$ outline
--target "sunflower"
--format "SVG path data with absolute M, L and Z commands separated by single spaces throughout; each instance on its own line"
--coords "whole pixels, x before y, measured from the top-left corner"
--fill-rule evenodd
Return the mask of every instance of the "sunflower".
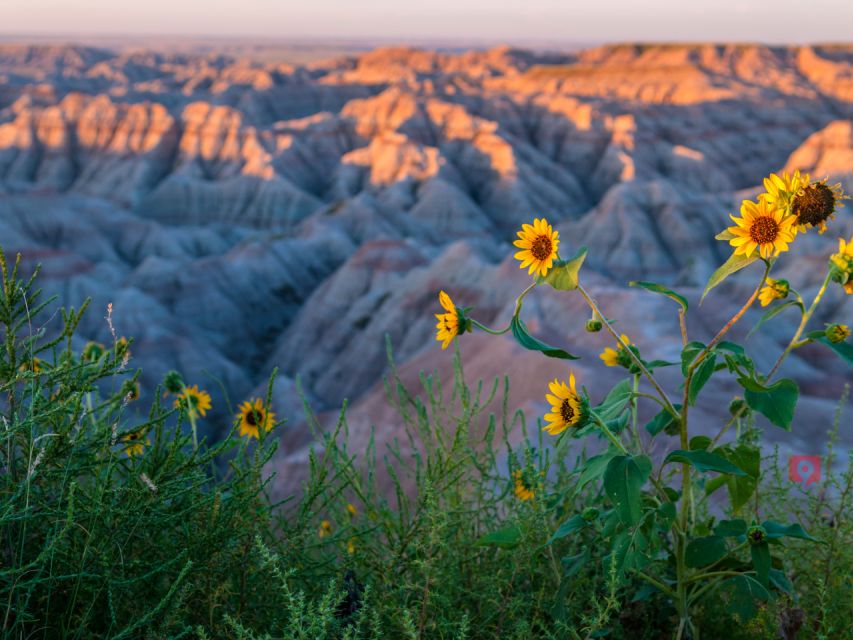
M 239 435 L 252 437 L 256 439 L 260 439 L 260 429 L 262 428 L 265 432 L 270 430 L 273 426 L 275 421 L 275 414 L 266 408 L 260 398 L 256 398 L 253 403 L 246 401 L 240 405 L 238 417 L 240 420 Z
M 802 175 L 798 169 L 792 175 L 786 172 L 779 175 L 774 173 L 764 179 L 763 183 L 766 190 L 764 197 L 767 202 L 787 211 L 791 204 L 791 200 L 804 188 L 810 183 L 810 176 L 806 173 Z
M 616 348 L 607 347 L 599 356 L 606 366 L 612 367 L 618 365 L 629 369 L 632 364 L 632 359 L 620 343 L 617 343 Z M 626 334 L 621 334 L 621 341 L 630 348 L 631 344 L 630 340 Z
M 575 377 L 571 372 L 568 385 L 556 379 L 549 383 L 550 394 L 546 394 L 546 399 L 551 405 L 551 413 L 545 414 L 546 426 L 542 429 L 552 435 L 558 435 L 570 427 L 579 427 L 585 422 L 587 415 L 587 400 L 577 392 Z
M 346 506 L 346 510 L 350 517 L 353 518 L 357 517 L 358 513 L 357 509 L 352 503 L 348 503 Z
M 832 279 L 837 282 L 843 285 L 847 294 L 853 294 L 853 235 L 849 241 L 839 238 L 839 251 L 830 257 L 830 270 Z
M 520 268 L 529 267 L 529 274 L 537 273 L 538 275 L 545 276 L 556 258 L 559 244 L 559 232 L 553 231 L 551 225 L 543 218 L 534 220 L 533 225 L 524 224 L 521 231 L 517 232 L 519 239 L 512 243 L 521 250 L 513 256 L 521 262 Z
M 441 306 L 445 309 L 445 313 L 438 314 L 434 314 L 438 321 L 436 325 L 437 330 L 436 335 L 436 340 L 442 343 L 442 350 L 446 349 L 456 336 L 471 330 L 471 322 L 465 315 L 465 311 L 455 305 L 449 295 L 442 290 L 439 293 L 439 299 Z
M 831 186 L 827 184 L 827 179 L 815 182 L 808 183 L 793 196 L 790 204 L 791 212 L 796 218 L 797 223 L 802 231 L 809 228 L 818 227 L 821 234 L 825 232 L 827 220 L 834 219 L 837 208 L 843 207 L 843 200 L 847 198 L 844 193 L 840 183 Z
M 827 326 L 825 334 L 830 343 L 836 344 L 844 342 L 851 334 L 851 330 L 848 325 L 840 324 L 831 324 Z
M 767 278 L 766 285 L 760 290 L 759 299 L 762 307 L 765 307 L 775 300 L 780 300 L 786 298 L 789 292 L 789 284 L 787 280 L 775 280 L 771 278 Z
M 174 408 L 185 407 L 203 417 L 205 417 L 207 411 L 212 408 L 211 397 L 206 391 L 199 389 L 197 385 L 193 385 L 184 388 L 178 395 L 173 404 Z
M 144 451 L 145 446 L 151 445 L 150 439 L 145 438 L 144 444 L 142 440 L 142 432 L 138 431 L 134 431 L 126 434 L 121 438 L 122 442 L 129 443 L 125 449 L 125 453 L 130 457 L 141 455 Z
M 768 258 L 788 250 L 788 243 L 793 241 L 795 232 L 792 227 L 795 220 L 795 216 L 784 216 L 784 210 L 769 203 L 766 198 L 760 197 L 757 203 L 750 200 L 744 200 L 741 209 L 742 218 L 730 217 L 737 224 L 727 229 L 734 237 L 729 240 L 730 244 L 735 248 L 735 255 L 741 254 L 751 257 L 757 248 L 762 258 Z
M 513 472 L 514 486 L 514 493 L 517 499 L 521 501 L 527 501 L 532 499 L 536 496 L 532 486 L 529 486 L 527 482 L 525 481 L 523 471 L 519 469 Z

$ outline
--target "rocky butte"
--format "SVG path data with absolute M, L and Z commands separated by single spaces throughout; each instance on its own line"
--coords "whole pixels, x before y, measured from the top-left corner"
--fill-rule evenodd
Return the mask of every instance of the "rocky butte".
M 384 405 L 385 335 L 389 335 L 402 378 L 416 383 L 419 370 L 450 371 L 451 357 L 433 341 L 433 315 L 441 286 L 485 321 L 504 324 L 527 277 L 511 258 L 514 230 L 536 214 L 555 223 L 565 244 L 591 248 L 584 278 L 608 313 L 651 357 L 678 359 L 671 303 L 625 287 L 628 280 L 645 279 L 675 285 L 696 303 L 705 280 L 729 250 L 714 239 L 742 198 L 752 196 L 768 172 L 796 168 L 841 181 L 853 191 L 853 46 L 669 45 L 625 44 L 559 55 L 503 48 L 454 54 L 406 48 L 388 48 L 312 64 L 263 63 L 220 56 L 108 50 L 77 46 L 0 46 L 0 245 L 44 266 L 44 285 L 68 304 L 95 299 L 81 334 L 86 338 L 109 341 L 102 311 L 110 301 L 119 333 L 135 337 L 134 363 L 143 368 L 143 399 L 172 367 L 212 392 L 214 411 L 204 424 L 212 437 L 227 427 L 233 405 L 263 389 L 273 366 L 281 371 L 274 390 L 275 411 L 288 419 L 278 466 L 296 478 L 309 440 L 295 379 L 323 421 L 349 397 L 354 451 L 376 425 L 380 440 L 394 437 L 398 418 Z M 784 365 L 798 381 L 803 395 L 793 434 L 769 430 L 770 439 L 803 454 L 817 448 L 845 382 L 843 368 L 826 350 L 803 348 Z M 596 357 L 609 338 L 584 333 L 585 314 L 581 300 L 539 291 L 525 306 L 526 323 L 542 338 L 584 356 L 574 367 L 596 400 L 596 381 L 613 382 Z M 511 405 L 541 415 L 544 384 L 565 365 L 547 364 L 513 343 L 474 335 L 461 342 L 467 373 L 471 379 L 511 371 Z M 843 211 L 827 236 L 808 235 L 783 275 L 803 290 L 815 285 L 836 237 L 853 233 L 851 216 Z M 753 284 L 746 273 L 713 293 L 704 305 L 708 325 L 690 327 L 696 338 L 709 337 Z M 747 346 L 761 364 L 768 365 L 791 334 L 784 316 Z M 710 430 L 722 417 L 735 388 L 718 383 L 702 394 L 697 409 Z M 841 291 L 836 286 L 817 321 L 840 320 Z M 758 316 L 755 310 L 738 329 L 741 338 Z

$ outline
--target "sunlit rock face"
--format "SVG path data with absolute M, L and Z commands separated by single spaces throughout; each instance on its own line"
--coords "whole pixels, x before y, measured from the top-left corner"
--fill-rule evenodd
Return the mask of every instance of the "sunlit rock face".
M 722 45 L 621 45 L 563 54 L 541 54 L 506 47 L 455 54 L 396 47 L 303 66 L 152 52 L 121 53 L 77 46 L 32 47 L 0 45 L 0 243 L 7 252 L 21 252 L 27 264 L 43 263 L 45 286 L 70 305 L 94 298 L 80 339 L 109 340 L 104 311 L 111 301 L 116 330 L 136 338 L 133 350 L 149 398 L 162 372 L 175 367 L 213 393 L 210 434 L 220 433 L 230 421 L 225 390 L 232 404 L 264 388 L 271 369 L 279 367 L 273 401 L 290 422 L 282 431 L 288 464 L 300 466 L 307 438 L 297 386 L 321 412 L 350 399 L 354 438 L 365 441 L 372 423 L 383 437 L 394 437 L 395 417 L 380 408 L 388 337 L 403 376 L 413 381 L 421 368 L 449 372 L 450 357 L 432 338 L 439 288 L 495 326 L 507 323 L 516 294 L 529 282 L 511 257 L 514 232 L 523 223 L 543 215 L 559 229 L 566 254 L 585 244 L 590 250 L 584 277 L 607 311 L 650 357 L 678 358 L 675 316 L 669 302 L 625 287 L 629 280 L 648 279 L 676 286 L 692 300 L 730 249 L 713 239 L 743 198 L 753 196 L 767 172 L 798 169 L 853 187 L 853 48 Z M 575 367 L 596 399 L 618 372 L 600 370 L 596 356 L 609 340 L 582 332 L 587 315 L 579 298 L 539 291 L 524 309 L 531 329 L 585 357 Z M 506 338 L 466 337 L 461 344 L 472 377 L 511 371 L 512 406 L 540 412 L 542 391 L 549 376 L 565 374 L 564 366 L 522 351 Z M 845 376 L 830 354 L 810 346 L 791 359 L 784 371 L 801 381 L 804 406 L 786 446 L 806 448 L 826 428 Z M 835 237 L 853 232 L 850 216 L 843 211 L 826 236 L 808 235 L 782 263 L 780 273 L 806 292 L 816 284 Z M 708 339 L 759 275 L 746 272 L 710 296 L 689 328 L 696 339 Z M 695 410 L 707 432 L 718 426 L 734 387 L 723 383 L 708 387 Z M 770 364 L 791 327 L 784 315 L 747 346 L 759 362 Z M 816 323 L 843 318 L 840 290 L 832 289 Z M 755 310 L 734 333 L 742 337 L 758 316 Z

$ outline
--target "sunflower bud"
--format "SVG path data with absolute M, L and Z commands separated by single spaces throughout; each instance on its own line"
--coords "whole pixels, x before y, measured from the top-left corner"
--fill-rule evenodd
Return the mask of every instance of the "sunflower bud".
M 90 340 L 84 347 L 82 354 L 82 360 L 85 362 L 93 362 L 99 360 L 106 350 L 104 345 Z
M 600 319 L 592 318 L 586 322 L 585 328 L 587 332 L 594 333 L 598 332 L 602 329 L 603 325 Z
M 759 544 L 766 541 L 767 537 L 767 533 L 764 527 L 756 525 L 749 528 L 747 532 L 747 538 L 751 544 Z
M 171 370 L 165 376 L 163 382 L 164 386 L 169 393 L 176 394 L 180 393 L 183 389 L 185 385 L 181 375 L 177 371 Z
M 730 402 L 729 407 L 729 412 L 733 417 L 737 417 L 744 414 L 748 411 L 748 406 L 745 401 L 745 400 L 739 397 L 736 397 Z
M 781 300 L 788 296 L 790 288 L 788 281 L 783 279 L 777 280 L 768 278 L 764 287 L 760 290 L 759 299 L 762 306 L 767 306 L 775 300 Z
M 827 326 L 825 333 L 826 338 L 833 344 L 838 344 L 844 342 L 851 334 L 851 330 L 847 325 L 839 324 L 831 324 Z

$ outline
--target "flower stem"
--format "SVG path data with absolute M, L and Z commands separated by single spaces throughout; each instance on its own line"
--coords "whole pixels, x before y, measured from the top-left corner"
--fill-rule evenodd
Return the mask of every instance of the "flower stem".
M 511 329 L 511 324 L 501 330 L 494 330 L 484 325 L 473 318 L 469 318 L 474 326 L 481 330 L 493 335 L 502 335 L 506 333 Z
M 518 317 L 522 307 L 524 297 L 538 285 L 534 280 L 516 299 L 512 318 Z M 501 330 L 495 330 L 486 326 L 472 318 L 470 318 L 472 324 L 481 330 L 493 335 L 502 335 L 510 331 L 512 324 L 511 323 Z
M 613 433 L 602 419 L 594 411 L 590 411 L 591 416 L 611 442 L 625 455 L 629 455 L 629 452 L 620 439 Z

